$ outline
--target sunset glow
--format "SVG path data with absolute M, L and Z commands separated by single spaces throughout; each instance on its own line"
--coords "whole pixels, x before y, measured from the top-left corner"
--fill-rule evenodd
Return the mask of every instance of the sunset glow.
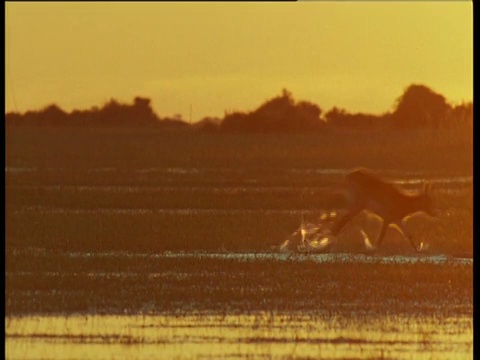
M 6 3 L 6 112 L 38 109 L 54 102 L 67 111 L 102 105 L 111 98 L 130 103 L 137 94 L 151 98 L 155 112 L 162 116 L 180 114 L 188 121 L 191 107 L 193 122 L 209 115 L 222 117 L 225 111 L 254 109 L 265 100 L 279 94 L 282 88 L 287 88 L 297 98 L 315 102 L 325 111 L 335 106 L 354 112 L 382 113 L 391 109 L 396 98 L 412 83 L 423 83 L 443 95 L 452 103 L 473 100 L 473 2 L 304 2 L 286 3 L 156 3 L 85 3 Z

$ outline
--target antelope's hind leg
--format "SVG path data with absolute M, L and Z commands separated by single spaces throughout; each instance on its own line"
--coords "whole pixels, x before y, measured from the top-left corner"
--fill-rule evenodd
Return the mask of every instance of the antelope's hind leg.
M 412 237 L 408 232 L 406 228 L 405 222 L 406 221 L 402 220 L 398 222 L 396 222 L 397 228 L 400 232 L 409 242 L 415 250 L 417 252 L 421 252 L 426 249 L 423 242 L 420 243 L 420 245 L 416 245 L 412 238 Z

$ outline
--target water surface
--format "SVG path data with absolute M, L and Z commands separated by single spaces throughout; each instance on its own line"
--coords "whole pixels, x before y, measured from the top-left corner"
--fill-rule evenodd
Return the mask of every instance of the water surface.
M 376 358 L 417 359 L 473 359 L 473 326 L 471 317 L 439 319 L 435 317 L 383 316 L 348 318 L 332 315 L 321 316 L 301 313 L 281 314 L 272 312 L 246 315 L 225 315 L 117 316 L 38 316 L 8 318 L 6 325 L 6 356 L 10 359 L 65 359 L 74 358 L 91 359 L 106 358 L 110 359 L 125 358 L 133 359 L 170 358 L 317 358 L 342 359 L 348 358 L 367 359 Z

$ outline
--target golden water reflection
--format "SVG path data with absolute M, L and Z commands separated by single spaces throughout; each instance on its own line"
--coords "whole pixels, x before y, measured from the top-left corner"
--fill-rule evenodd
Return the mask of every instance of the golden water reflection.
M 473 319 L 469 317 L 454 317 L 406 315 L 338 316 L 330 314 L 312 315 L 303 313 L 283 314 L 270 312 L 251 315 L 153 315 L 126 316 L 100 315 L 6 317 L 6 358 L 11 359 L 108 359 L 197 358 L 201 357 L 214 358 L 236 357 L 273 358 L 299 357 L 324 358 L 352 358 L 441 359 L 473 359 Z

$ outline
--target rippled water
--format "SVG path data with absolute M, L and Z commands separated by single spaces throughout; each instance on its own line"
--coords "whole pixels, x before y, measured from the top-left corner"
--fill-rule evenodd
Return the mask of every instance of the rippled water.
M 6 356 L 10 359 L 41 359 L 264 358 L 324 358 L 473 359 L 473 303 L 470 283 L 473 258 L 434 254 L 385 256 L 343 252 L 324 254 L 281 254 L 273 252 L 209 252 L 167 251 L 163 252 L 93 251 L 57 251 L 57 245 L 69 237 L 60 232 L 61 236 L 52 236 L 55 251 L 32 247 L 23 250 L 11 249 L 6 274 L 6 309 L 11 313 L 6 318 Z M 21 214 L 26 219 L 41 215 L 37 224 L 43 224 L 55 214 L 62 214 L 61 220 L 82 218 L 79 214 L 98 216 L 120 214 L 127 227 L 149 214 L 173 215 L 180 225 L 176 231 L 186 231 L 179 221 L 190 216 L 216 219 L 220 215 L 247 215 L 263 221 L 271 215 L 297 215 L 311 211 L 288 203 L 278 206 L 274 201 L 241 207 L 234 201 L 215 207 L 209 196 L 225 199 L 232 195 L 259 197 L 266 194 L 273 199 L 297 196 L 300 191 L 328 190 L 334 178 L 344 175 L 349 169 L 289 168 L 266 175 L 261 172 L 245 173 L 235 168 L 144 167 L 130 170 L 146 183 L 132 181 L 116 182 L 116 174 L 124 171 L 116 167 L 80 169 L 37 167 L 5 167 L 5 173 L 13 179 L 8 188 L 21 194 L 12 200 L 11 214 Z M 393 170 L 385 172 L 393 182 L 413 189 L 426 180 L 439 185 L 436 190 L 441 193 L 455 193 L 471 188 L 472 176 L 446 177 L 441 174 L 421 173 L 400 173 Z M 210 201 L 199 204 L 186 202 L 178 208 L 158 202 L 154 206 L 127 201 L 98 205 L 95 201 L 99 195 L 123 198 L 131 193 L 151 195 L 182 193 L 186 197 L 205 196 Z M 92 202 L 64 203 L 55 198 L 50 202 L 40 200 L 69 190 Z M 295 183 L 292 179 L 318 176 L 328 181 Z M 92 233 L 95 241 L 110 240 L 109 233 Z M 69 174 L 68 181 L 58 181 L 56 175 L 63 172 Z M 232 223 L 218 229 L 224 237 L 225 230 L 231 231 Z M 146 227 L 157 224 L 161 217 L 154 217 Z M 198 227 L 202 240 L 210 235 Z M 245 225 L 240 240 L 249 236 Z M 40 197 L 38 201 L 27 202 L 33 195 Z M 31 231 L 33 239 L 43 232 Z M 40 173 L 44 182 L 34 181 Z
M 277 314 L 272 312 L 249 315 L 217 315 L 139 316 L 55 316 L 6 318 L 6 356 L 10 359 L 65 359 L 72 358 L 91 359 L 106 358 L 110 359 L 195 358 L 322 358 L 336 359 L 355 358 L 360 359 L 379 358 L 414 359 L 473 359 L 473 324 L 471 318 L 445 318 L 440 320 L 436 317 L 380 316 L 349 318 L 334 315 L 326 316 L 312 316 L 304 313 L 290 314 Z
M 421 183 L 425 181 L 431 181 L 437 183 L 470 183 L 474 180 L 472 176 L 442 177 L 432 177 L 430 173 L 415 172 L 407 173 L 394 170 L 385 170 L 384 173 L 395 178 L 393 181 L 401 184 L 414 184 Z M 150 174 L 154 173 L 163 174 L 183 175 L 188 176 L 197 174 L 220 173 L 242 173 L 242 170 L 230 167 L 226 168 L 199 169 L 195 168 L 148 167 L 150 168 L 139 168 L 132 171 L 141 174 Z M 22 173 L 51 172 L 75 172 L 98 173 L 113 173 L 122 170 L 114 167 L 91 168 L 85 169 L 68 168 L 28 167 L 5 167 L 5 173 L 16 174 Z M 291 168 L 284 171 L 284 173 L 300 175 L 307 175 L 312 174 L 329 176 L 340 175 L 344 175 L 351 171 L 351 169 L 310 168 L 298 168 L 300 169 Z
M 145 258 L 155 259 L 170 258 L 190 260 L 212 259 L 233 260 L 244 262 L 260 261 L 265 260 L 272 260 L 284 262 L 295 262 L 312 261 L 316 263 L 349 263 L 353 264 L 358 263 L 372 264 L 376 263 L 385 264 L 414 264 L 418 263 L 431 264 L 445 264 L 454 265 L 458 264 L 469 265 L 473 265 L 473 258 L 469 257 L 462 258 L 445 255 L 425 255 L 411 256 L 397 255 L 387 256 L 344 253 L 322 254 L 292 254 L 269 252 L 254 252 L 250 253 L 246 252 L 177 252 L 167 251 L 159 254 L 106 252 L 101 253 L 75 252 L 66 253 L 66 256 L 73 257 L 81 257 L 86 258 L 90 257 L 101 258 L 117 258 L 120 256 L 140 259 Z
M 310 254 L 181 252 L 145 253 L 115 252 L 53 252 L 40 249 L 31 249 L 27 252 L 11 252 L 9 256 L 16 259 L 29 258 L 34 267 L 26 265 L 6 272 L 7 288 L 7 307 L 13 313 L 6 317 L 5 333 L 6 357 L 12 359 L 108 359 L 289 358 L 370 359 L 374 358 L 415 359 L 473 359 L 473 326 L 471 290 L 465 283 L 473 264 L 473 258 L 456 258 L 444 255 L 388 256 L 340 253 L 334 254 Z M 449 278 L 460 280 L 453 283 Z

